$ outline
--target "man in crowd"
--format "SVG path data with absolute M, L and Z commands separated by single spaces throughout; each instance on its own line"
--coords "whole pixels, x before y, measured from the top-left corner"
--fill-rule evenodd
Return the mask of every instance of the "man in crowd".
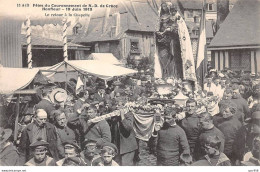
M 45 141 L 40 138 L 38 138 L 38 140 L 30 145 L 30 147 L 33 151 L 33 158 L 29 160 L 29 161 L 25 163 L 25 166 L 55 166 L 55 160 L 47 155 L 45 154 L 49 151 L 48 150 L 49 143 Z
M 85 112 L 78 117 L 74 118 L 71 118 L 68 123 L 73 126 L 79 129 L 80 132 L 84 139 L 88 139 L 95 140 L 97 141 L 97 145 L 98 147 L 100 146 L 107 141 L 107 142 L 111 142 L 111 135 L 110 128 L 108 124 L 105 120 L 102 120 L 98 122 L 90 122 L 90 120 L 95 118 L 96 116 L 97 118 L 97 109 L 95 105 L 90 105 L 87 110 L 87 114 L 85 114 Z
M 167 113 L 169 114 L 166 114 L 164 123 L 162 128 L 158 132 L 157 154 L 157 165 L 162 166 L 178 166 L 180 162 L 180 156 L 182 153 L 185 154 L 190 154 L 190 151 L 188 141 L 185 133 L 183 129 L 176 124 L 175 119 L 175 115 L 174 117 L 171 113 Z
M 225 138 L 224 153 L 228 156 L 232 163 L 233 165 L 235 162 L 235 156 L 234 151 L 237 151 L 233 149 L 235 139 L 238 134 L 238 133 L 242 126 L 241 122 L 234 116 L 236 112 L 237 109 L 235 104 L 231 102 L 230 103 L 223 105 L 222 105 L 220 110 L 223 117 L 223 119 L 218 125 L 218 127 L 223 134 L 224 134 Z
M 21 165 L 19 161 L 19 154 L 16 148 L 10 140 L 10 138 L 12 134 L 12 130 L 10 129 L 6 129 L 0 128 L 0 166 L 16 166 Z
M 242 97 L 239 91 L 239 86 L 236 84 L 235 83 L 232 87 L 232 100 L 231 98 L 232 102 L 234 102 L 237 106 L 237 110 L 241 112 L 246 116 L 244 117 L 248 117 L 250 115 L 250 111 L 246 100 Z
M 180 121 L 180 125 L 184 130 L 186 134 L 188 141 L 190 149 L 191 156 L 193 157 L 194 155 L 194 149 L 197 142 L 200 134 L 201 128 L 199 124 L 199 117 L 196 113 L 197 107 L 197 102 L 193 99 L 189 99 L 186 103 L 187 110 L 186 115 L 186 117 Z
M 257 112 L 253 112 L 251 118 L 247 120 L 248 124 L 241 128 L 238 132 L 238 134 L 235 140 L 234 149 L 236 151 L 234 151 L 236 159 L 236 165 L 237 165 L 241 164 L 239 162 L 243 160 L 243 155 L 244 157 L 245 153 L 252 150 L 253 142 L 254 138 L 259 137 L 260 135 L 260 111 L 255 111 Z
M 42 99 L 39 103 L 35 105 L 35 109 L 37 110 L 38 109 L 42 109 L 47 113 L 47 117 L 49 121 L 49 122 L 53 122 L 51 118 L 51 113 L 54 109 L 55 111 L 55 107 L 53 103 L 52 101 L 51 103 L 50 97 L 49 97 L 52 91 L 50 88 L 47 88 L 42 91 L 43 92 L 42 95 Z
M 85 104 L 87 99 L 88 99 L 89 95 L 87 90 L 83 90 L 79 92 L 78 97 L 79 97 L 77 101 L 75 103 L 73 108 L 75 113 L 78 113 L 76 114 L 80 115 L 83 109 L 83 105 Z
M 32 152 L 29 148 L 29 145 L 37 141 L 38 138 L 41 138 L 49 143 L 49 150 L 50 156 L 56 160 L 58 160 L 57 138 L 57 136 L 55 126 L 47 122 L 46 123 L 47 117 L 47 113 L 42 109 L 38 109 L 37 111 L 36 109 L 35 119 L 34 121 L 25 127 L 23 131 L 18 149 L 21 155 L 20 159 L 22 164 L 23 164 L 33 157 Z
M 56 110 L 54 113 L 55 125 L 57 133 L 57 145 L 59 152 L 59 158 L 64 158 L 64 150 L 62 144 L 68 140 L 77 140 L 75 131 L 68 127 L 67 124 L 67 118 L 66 114 L 62 111 L 60 110 Z
M 224 135 L 219 129 L 214 126 L 213 122 L 213 118 L 209 113 L 205 112 L 201 114 L 200 115 L 200 126 L 202 127 L 202 131 L 199 137 L 199 139 L 196 146 L 195 152 L 195 158 L 198 160 L 205 155 L 204 146 L 205 143 L 207 138 L 210 136 L 218 136 L 221 142 L 219 150 L 222 152 L 224 151 L 224 147 L 225 139 Z
M 84 150 L 80 153 L 81 159 L 82 157 L 84 161 L 86 165 L 87 166 L 93 166 L 93 162 L 95 161 L 96 162 L 101 161 L 101 157 L 98 153 L 97 145 L 95 140 L 86 139 L 83 144 L 84 148 Z
M 66 141 L 63 145 L 64 145 L 64 151 L 65 157 L 62 159 L 56 162 L 56 165 L 59 166 L 63 166 L 67 159 L 70 158 L 76 157 L 80 157 L 79 155 L 80 151 L 80 147 L 78 145 L 75 140 L 70 140 Z M 84 162 L 83 160 L 82 158 L 82 162 Z
M 118 117 L 114 117 L 113 116 L 111 129 L 112 129 L 113 138 L 112 142 L 119 148 L 118 157 L 119 155 L 119 161 L 122 166 L 133 166 L 134 164 L 134 159 L 136 151 L 138 148 L 137 142 L 135 137 L 135 133 L 133 129 L 133 127 L 134 117 L 132 112 L 129 112 L 125 114 L 120 114 L 122 115 Z M 116 109 L 118 110 L 123 108 L 123 102 L 121 101 L 122 102 L 117 101 L 117 104 Z
M 230 160 L 229 159 L 225 154 L 220 151 L 221 140 L 217 137 L 219 136 L 209 136 L 206 138 L 206 142 L 204 143 L 204 147 L 206 154 L 202 159 L 192 164 L 192 166 L 231 166 Z

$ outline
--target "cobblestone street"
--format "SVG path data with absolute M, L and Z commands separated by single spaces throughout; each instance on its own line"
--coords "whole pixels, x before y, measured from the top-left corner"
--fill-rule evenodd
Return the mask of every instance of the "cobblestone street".
M 137 165 L 138 166 L 156 166 L 156 160 L 157 160 L 155 156 L 154 155 L 149 153 L 149 149 L 146 142 L 140 140 L 139 144 L 140 148 L 140 155 L 139 153 L 140 160 Z

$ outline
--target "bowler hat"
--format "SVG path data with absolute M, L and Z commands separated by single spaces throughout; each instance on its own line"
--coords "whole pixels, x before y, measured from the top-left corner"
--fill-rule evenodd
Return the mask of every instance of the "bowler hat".
M 0 128 L 0 144 L 4 143 L 5 141 L 9 139 L 12 134 L 12 130 L 10 129 L 6 129 Z

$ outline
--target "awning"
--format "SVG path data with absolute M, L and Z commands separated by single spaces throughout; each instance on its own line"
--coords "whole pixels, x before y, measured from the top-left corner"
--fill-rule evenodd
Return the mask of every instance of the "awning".
M 118 66 L 101 61 L 97 60 L 71 60 L 67 61 L 64 61 L 55 65 L 50 67 L 40 68 L 40 69 L 44 75 L 48 77 L 48 78 L 53 76 L 54 74 L 62 72 L 62 73 L 65 72 L 65 67 L 67 63 L 67 71 L 70 72 L 78 71 L 84 74 L 89 74 L 100 78 L 105 80 L 109 80 L 113 78 L 115 76 L 122 76 L 131 75 L 138 72 L 136 70 L 130 69 L 124 67 Z
M 93 53 L 87 58 L 90 60 L 97 60 L 111 64 L 119 65 L 123 63 L 119 62 L 117 58 L 111 53 Z
M 11 94 L 17 90 L 20 90 L 26 87 L 32 82 L 36 75 L 39 71 L 39 69 L 33 69 L 15 68 L 7 68 L 1 67 L 0 70 L 0 94 Z

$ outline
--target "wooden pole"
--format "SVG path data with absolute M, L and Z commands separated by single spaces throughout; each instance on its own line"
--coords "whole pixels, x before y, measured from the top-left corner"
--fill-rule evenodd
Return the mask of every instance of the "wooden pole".
M 27 56 L 28 60 L 27 61 L 29 70 L 30 69 L 32 68 L 32 52 L 31 47 L 32 49 L 31 42 L 31 29 L 30 18 L 31 17 L 27 16 L 26 23 L 26 30 L 27 46 Z
M 63 22 L 63 51 L 64 61 L 67 61 L 68 59 L 68 53 L 67 38 L 67 26 L 68 28 L 67 24 L 67 20 L 65 17 L 62 22 Z
M 16 142 L 17 141 L 18 133 L 18 124 L 20 109 L 20 94 L 18 94 L 16 105 L 16 117 L 15 121 L 14 136 L 14 141 Z

